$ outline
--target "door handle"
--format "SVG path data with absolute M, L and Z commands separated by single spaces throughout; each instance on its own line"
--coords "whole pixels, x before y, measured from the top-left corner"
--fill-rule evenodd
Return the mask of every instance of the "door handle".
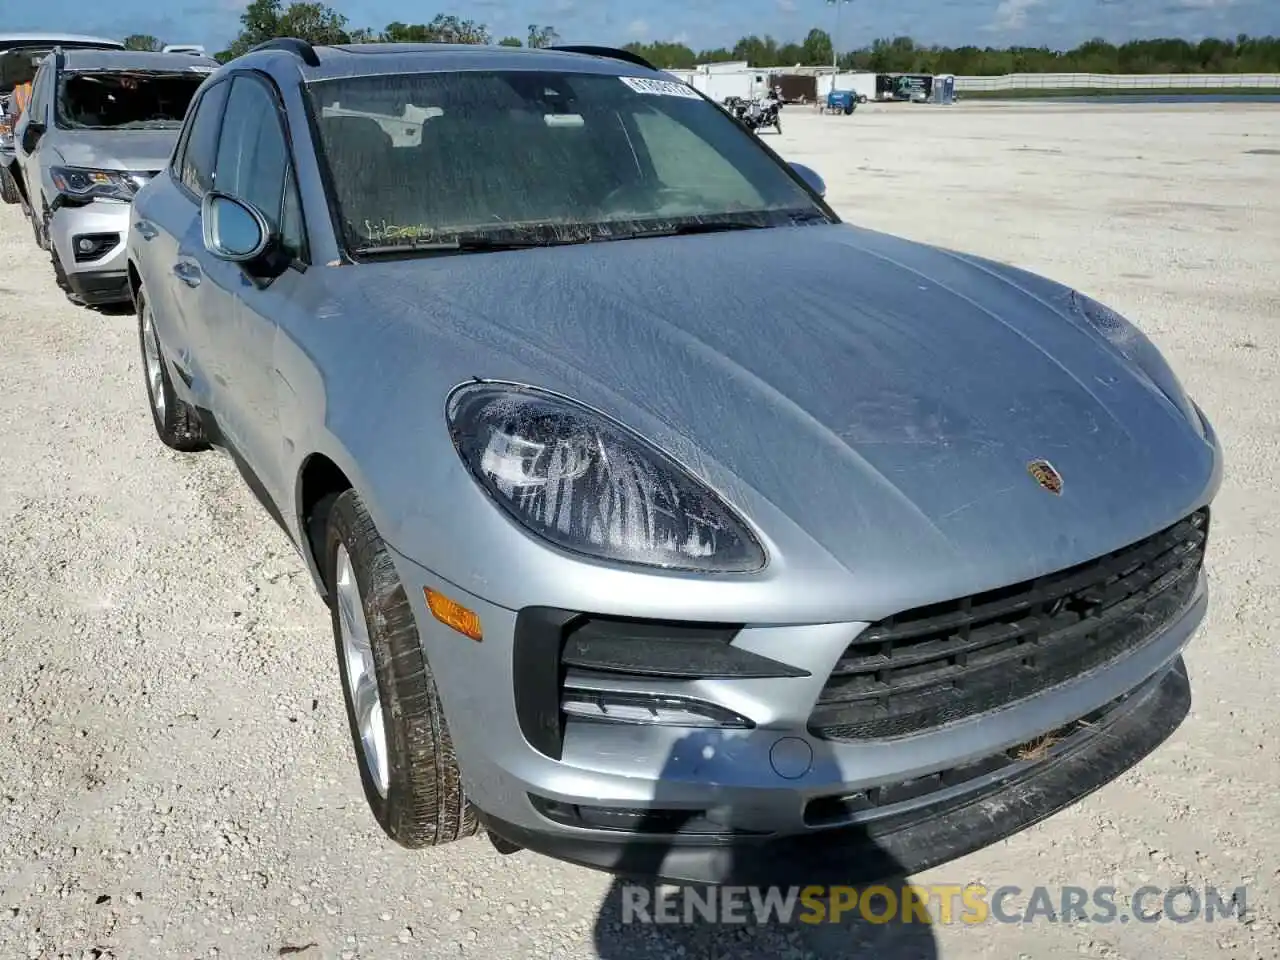
M 172 269 L 175 276 L 190 287 L 197 287 L 201 281 L 201 271 L 195 264 L 188 262 L 178 262 Z
M 158 229 L 150 222 L 146 220 L 140 220 L 135 223 L 135 228 L 139 234 L 144 240 L 149 241 L 155 238 L 159 233 Z

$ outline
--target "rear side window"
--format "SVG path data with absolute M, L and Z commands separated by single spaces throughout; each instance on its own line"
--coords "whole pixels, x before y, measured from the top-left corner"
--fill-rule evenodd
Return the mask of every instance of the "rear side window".
M 209 88 L 201 97 L 195 108 L 182 151 L 178 174 L 183 185 L 198 196 L 202 196 L 212 188 L 214 167 L 219 132 L 230 87 L 228 82 L 223 81 Z

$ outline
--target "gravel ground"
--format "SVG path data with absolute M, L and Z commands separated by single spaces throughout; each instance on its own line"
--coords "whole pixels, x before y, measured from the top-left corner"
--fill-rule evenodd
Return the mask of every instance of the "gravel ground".
M 1003 843 L 914 879 L 919 882 L 1140 887 L 1249 885 L 1247 923 L 845 925 L 826 927 L 622 927 L 609 878 L 523 853 L 502 858 L 482 839 L 414 855 L 385 842 L 364 806 L 348 741 L 326 612 L 293 551 L 223 457 L 174 455 L 156 441 L 146 412 L 134 319 L 70 306 L 15 207 L 0 208 L 0 639 L 5 692 L 0 722 L 0 958 L 433 958 L 445 956 L 607 958 L 843 956 L 981 958 L 1280 957 L 1277 914 L 1280 753 L 1274 704 L 1280 500 L 1276 490 L 1280 346 L 1280 110 L 1242 107 L 984 106 L 865 107 L 849 118 L 787 109 L 784 136 L 765 136 L 786 157 L 811 163 L 827 176 L 832 202 L 851 221 L 1025 265 L 1081 287 L 1131 316 L 1157 341 L 1218 427 L 1229 456 L 1211 547 L 1212 615 L 1190 651 L 1194 713 L 1168 744 L 1126 776 L 1064 813 Z

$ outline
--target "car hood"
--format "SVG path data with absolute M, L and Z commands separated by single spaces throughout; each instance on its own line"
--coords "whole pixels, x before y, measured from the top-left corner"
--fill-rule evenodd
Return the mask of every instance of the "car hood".
M 159 171 L 168 162 L 179 133 L 179 128 L 171 130 L 133 130 L 111 131 L 89 130 L 60 131 L 53 145 L 66 164 L 72 166 L 131 171 Z
M 1020 579 L 1084 561 L 1147 535 L 1200 506 L 1218 480 L 1218 455 L 1202 433 L 1135 365 L 1071 309 L 1071 291 L 1028 273 L 847 225 L 828 225 L 455 256 L 338 268 L 355 287 L 361 310 L 400 334 L 378 346 L 378 376 L 411 422 L 443 407 L 443 390 L 470 377 L 521 380 L 572 395 L 650 436 L 754 519 L 784 516 L 845 567 L 887 589 L 927 567 L 950 570 L 953 584 Z M 1045 490 L 1029 473 L 1030 460 L 1049 460 L 1065 481 L 1059 496 Z

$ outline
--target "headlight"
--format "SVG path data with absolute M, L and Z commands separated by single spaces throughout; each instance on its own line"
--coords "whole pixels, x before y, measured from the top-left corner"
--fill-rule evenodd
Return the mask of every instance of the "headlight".
M 765 566 L 765 553 L 745 524 L 718 497 L 665 454 L 620 425 L 572 401 L 531 388 L 506 385 L 474 384 L 458 388 L 450 398 L 447 414 L 453 440 L 464 463 L 491 497 L 525 528 L 561 548 L 608 561 L 705 572 L 749 573 Z
M 1132 323 L 1110 308 L 1076 291 L 1071 291 L 1072 307 L 1100 334 L 1134 365 L 1138 367 L 1169 401 L 1174 404 L 1198 433 L 1204 435 L 1202 419 L 1177 378 L 1155 345 Z
M 131 174 L 122 171 L 69 167 L 53 167 L 50 171 L 52 182 L 59 193 L 74 201 L 88 201 L 98 199 L 111 199 L 131 202 L 139 183 Z

